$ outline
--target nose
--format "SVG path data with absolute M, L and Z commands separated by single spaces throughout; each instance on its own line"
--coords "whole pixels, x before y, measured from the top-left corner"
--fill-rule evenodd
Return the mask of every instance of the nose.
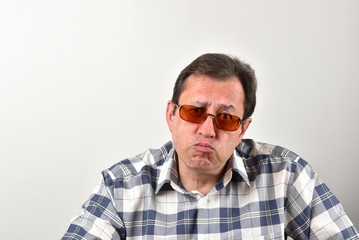
M 214 138 L 216 135 L 216 131 L 215 127 L 214 118 L 215 116 L 211 114 L 207 114 L 205 119 L 203 121 L 199 126 L 198 132 L 205 137 Z

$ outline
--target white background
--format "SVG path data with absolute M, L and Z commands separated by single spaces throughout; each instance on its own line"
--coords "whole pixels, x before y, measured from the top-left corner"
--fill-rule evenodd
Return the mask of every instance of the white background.
M 287 147 L 300 155 L 310 163 L 341 201 L 355 225 L 359 227 L 358 155 L 359 77 L 359 0 L 250 1 L 175 0 L 129 1 L 72 1 L 1 1 L 0 6 L 0 158 L 1 209 L 0 222 L 1 239 L 58 239 L 66 230 L 72 217 L 80 212 L 80 207 L 100 180 L 100 172 L 120 160 L 134 155 L 148 148 L 157 148 L 171 138 L 165 120 L 166 102 L 171 98 L 173 85 L 180 71 L 194 59 L 205 52 L 216 52 L 232 54 L 251 64 L 256 71 L 259 83 L 258 103 L 251 127 L 246 137 Z

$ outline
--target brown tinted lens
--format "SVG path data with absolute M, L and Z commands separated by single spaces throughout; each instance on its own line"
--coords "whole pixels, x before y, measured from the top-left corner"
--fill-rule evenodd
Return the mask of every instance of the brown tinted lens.
M 203 108 L 187 105 L 182 105 L 180 108 L 180 117 L 184 120 L 194 123 L 201 123 L 204 119 L 206 115 L 205 109 Z
M 197 123 L 198 124 L 203 122 L 207 115 L 205 108 L 197 107 L 189 105 L 182 105 L 180 108 L 179 114 L 182 119 L 193 123 Z M 228 114 L 223 113 L 219 113 L 221 114 L 218 114 L 214 117 L 215 121 L 214 121 L 217 128 L 220 129 L 228 131 L 233 131 L 237 130 L 240 126 L 241 125 L 241 121 L 239 117 Z
M 215 117 L 215 123 L 217 127 L 218 128 L 224 130 L 230 131 L 234 131 L 238 129 L 241 123 L 241 121 L 239 117 L 228 114 L 217 114 Z

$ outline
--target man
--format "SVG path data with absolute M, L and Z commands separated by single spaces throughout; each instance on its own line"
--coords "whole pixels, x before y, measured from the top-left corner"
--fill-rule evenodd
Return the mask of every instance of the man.
M 256 102 L 256 78 L 251 67 L 235 58 L 221 54 L 206 54 L 199 57 L 183 70 L 176 81 L 172 99 L 167 105 L 166 118 L 168 126 L 172 134 L 172 140 L 159 149 L 151 149 L 133 158 L 123 160 L 103 172 L 103 181 L 83 207 L 81 215 L 74 219 L 63 239 L 284 239 L 288 236 L 294 239 L 359 239 L 359 235 L 337 199 L 307 163 L 297 155 L 281 147 L 242 139 L 251 122 L 251 118 Z

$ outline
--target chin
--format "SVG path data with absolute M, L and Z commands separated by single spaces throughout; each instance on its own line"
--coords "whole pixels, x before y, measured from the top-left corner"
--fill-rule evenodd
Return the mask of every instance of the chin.
M 207 158 L 194 158 L 196 159 L 192 159 L 190 164 L 193 169 L 202 170 L 208 170 L 212 168 L 213 166 L 213 164 L 211 160 Z

